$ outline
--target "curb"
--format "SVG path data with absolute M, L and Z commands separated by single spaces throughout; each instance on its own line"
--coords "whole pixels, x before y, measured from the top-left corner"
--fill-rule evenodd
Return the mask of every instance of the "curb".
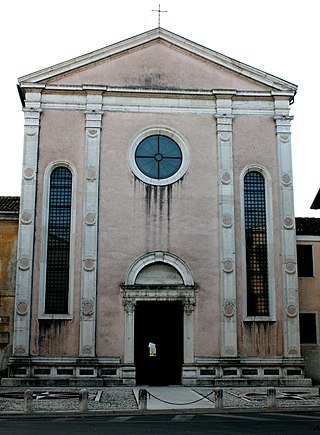
M 86 412 L 80 412 L 76 410 L 72 411 L 54 411 L 50 412 L 44 411 L 35 411 L 28 413 L 14 411 L 10 412 L 0 411 L 0 419 L 17 418 L 26 418 L 30 419 L 37 418 L 54 418 L 64 416 L 64 418 L 76 417 L 81 418 L 104 417 L 129 416 L 137 416 L 158 415 L 165 414 L 169 415 L 184 414 L 241 414 L 274 413 L 290 413 L 313 412 L 320 412 L 320 406 L 306 406 L 300 407 L 287 407 L 283 408 L 277 407 L 249 408 L 224 408 L 220 409 L 212 408 L 213 409 L 203 408 L 175 409 L 143 410 L 94 410 Z

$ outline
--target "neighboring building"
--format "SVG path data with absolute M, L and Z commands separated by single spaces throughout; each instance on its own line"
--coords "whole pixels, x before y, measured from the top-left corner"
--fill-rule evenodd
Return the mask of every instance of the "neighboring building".
M 310 377 L 316 383 L 320 383 L 320 282 L 320 218 L 296 218 L 297 248 L 297 253 L 299 284 L 300 322 L 300 333 L 301 349 L 302 355 L 305 361 L 306 371 L 306 376 Z
M 319 189 L 316 195 L 310 208 L 313 209 L 320 209 L 320 189 Z
M 12 354 L 12 341 L 14 310 L 16 274 L 17 248 L 19 219 L 19 207 L 20 197 L 4 197 L 0 196 L 0 287 L 0 377 L 7 376 L 7 366 L 9 358 Z
M 25 125 L 13 354 L 5 384 L 45 385 L 176 384 L 190 385 L 251 384 L 307 385 L 300 348 L 296 245 L 291 163 L 290 110 L 297 89 L 295 85 L 197 44 L 161 28 L 158 28 L 107 47 L 20 78 L 19 91 L 24 109 Z

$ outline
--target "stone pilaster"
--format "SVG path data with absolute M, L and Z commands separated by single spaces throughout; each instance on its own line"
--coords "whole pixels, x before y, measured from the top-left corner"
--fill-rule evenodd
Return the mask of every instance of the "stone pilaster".
M 125 316 L 125 335 L 124 358 L 124 364 L 134 364 L 134 326 L 135 304 L 135 300 L 126 299 L 124 300 Z
M 219 205 L 220 238 L 221 292 L 221 356 L 226 357 L 233 357 L 237 356 L 237 331 L 236 308 L 236 282 L 235 247 L 234 203 L 233 157 L 233 126 L 232 103 L 231 99 L 217 99 L 217 111 L 216 115 L 217 131 L 217 141 L 219 172 Z
M 292 174 L 291 139 L 291 135 L 290 126 L 292 118 L 289 114 L 288 102 L 281 100 L 275 102 L 275 118 L 277 145 L 279 165 L 279 176 L 280 212 L 281 234 L 282 250 L 281 254 L 282 258 L 282 268 L 284 323 L 284 335 L 285 357 L 295 357 L 300 356 L 299 315 L 298 284 L 297 273 L 296 248 L 295 220 L 293 191 Z
M 32 99 L 33 103 L 24 109 L 24 145 L 22 179 L 20 206 L 19 240 L 18 245 L 16 287 L 14 328 L 13 345 L 13 357 L 28 357 L 30 353 L 30 331 L 32 288 L 33 267 L 35 220 L 35 207 L 37 184 L 38 152 L 40 121 L 40 104 L 41 94 L 32 93 Z
M 184 316 L 183 321 L 184 329 L 183 333 L 184 333 L 183 341 L 184 357 L 184 364 L 190 364 L 194 363 L 194 311 L 196 303 L 195 298 L 188 298 L 183 301 Z
M 94 357 L 96 344 L 95 341 L 97 274 L 98 225 L 99 201 L 99 183 L 100 161 L 100 141 L 102 118 L 102 96 L 88 93 L 87 97 L 86 126 L 85 124 L 86 132 L 85 164 L 84 179 L 83 202 L 83 239 L 81 292 L 80 323 L 80 347 L 79 354 L 83 357 Z

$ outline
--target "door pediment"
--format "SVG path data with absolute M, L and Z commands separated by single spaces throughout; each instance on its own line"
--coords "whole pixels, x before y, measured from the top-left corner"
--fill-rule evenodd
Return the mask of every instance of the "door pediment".
M 182 259 L 172 254 L 159 251 L 146 254 L 135 261 L 130 267 L 127 274 L 125 283 L 121 285 L 124 306 L 126 310 L 132 310 L 137 301 L 182 301 L 186 311 L 194 310 L 196 302 L 196 296 L 198 285 L 194 283 L 190 268 Z

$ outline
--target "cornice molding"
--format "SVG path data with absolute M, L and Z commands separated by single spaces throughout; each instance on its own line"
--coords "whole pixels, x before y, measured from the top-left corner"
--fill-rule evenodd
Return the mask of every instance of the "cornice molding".
M 226 89 L 222 88 L 216 89 L 187 89 L 165 88 L 131 87 L 117 87 L 105 85 L 81 85 L 49 84 L 25 82 L 21 84 L 21 88 L 25 93 L 30 92 L 35 92 L 40 90 L 42 94 L 47 93 L 57 94 L 64 93 L 81 93 L 86 94 L 91 93 L 96 93 L 101 95 L 112 94 L 122 94 L 143 95 L 162 96 L 166 95 L 175 96 L 184 96 L 189 97 L 196 96 L 211 98 L 226 98 L 263 99 L 270 98 L 274 100 L 281 97 L 289 100 L 293 98 L 295 94 L 295 92 L 289 90 L 277 91 L 272 90 L 268 91 Z

